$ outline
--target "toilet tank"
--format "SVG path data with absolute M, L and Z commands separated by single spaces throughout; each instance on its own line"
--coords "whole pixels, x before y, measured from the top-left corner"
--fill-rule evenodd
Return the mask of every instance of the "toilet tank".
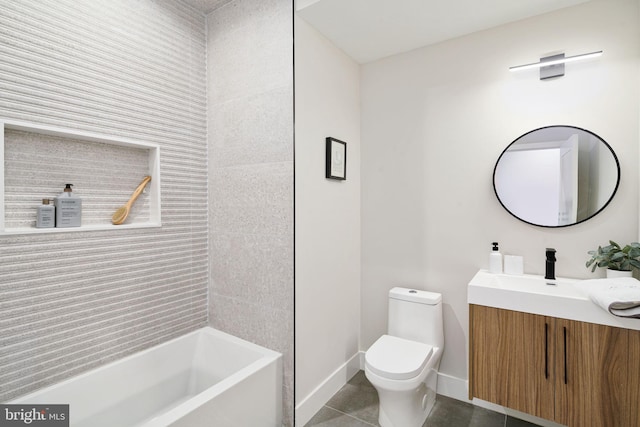
M 388 326 L 388 334 L 394 336 L 424 343 L 441 348 L 444 346 L 444 341 L 442 307 L 442 294 L 426 291 L 396 287 L 389 291 Z

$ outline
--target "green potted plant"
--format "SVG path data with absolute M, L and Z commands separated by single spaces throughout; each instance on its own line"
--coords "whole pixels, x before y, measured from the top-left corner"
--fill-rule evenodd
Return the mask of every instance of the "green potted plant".
M 594 272 L 596 268 L 601 267 L 607 268 L 607 277 L 631 276 L 632 268 L 640 269 L 640 243 L 633 242 L 623 247 L 610 239 L 609 245 L 603 247 L 599 246 L 597 250 L 587 251 L 591 257 L 586 263 L 587 268 L 591 267 L 591 271 Z

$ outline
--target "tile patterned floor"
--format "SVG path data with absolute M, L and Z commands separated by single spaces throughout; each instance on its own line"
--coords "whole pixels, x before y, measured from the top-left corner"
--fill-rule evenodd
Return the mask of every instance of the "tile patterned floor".
M 327 403 L 306 425 L 306 427 L 365 427 L 378 426 L 378 397 L 375 389 L 366 378 L 363 371 L 360 371 L 340 390 Z M 438 395 L 435 406 L 423 427 L 536 427 L 530 423 L 460 401 L 443 396 Z

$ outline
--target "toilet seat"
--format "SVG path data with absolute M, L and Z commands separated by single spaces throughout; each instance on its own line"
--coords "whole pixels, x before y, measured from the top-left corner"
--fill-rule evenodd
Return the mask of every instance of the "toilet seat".
M 433 347 L 427 344 L 409 340 L 389 335 L 383 335 L 365 352 L 365 365 L 372 372 L 384 378 L 396 380 L 404 380 L 416 377 L 424 368 L 433 353 Z

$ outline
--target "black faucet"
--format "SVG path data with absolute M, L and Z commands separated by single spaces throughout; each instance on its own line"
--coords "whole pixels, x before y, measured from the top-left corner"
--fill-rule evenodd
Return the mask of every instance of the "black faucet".
M 546 262 L 545 275 L 545 279 L 555 280 L 555 266 L 556 258 L 555 256 L 556 250 L 552 248 L 546 248 Z

